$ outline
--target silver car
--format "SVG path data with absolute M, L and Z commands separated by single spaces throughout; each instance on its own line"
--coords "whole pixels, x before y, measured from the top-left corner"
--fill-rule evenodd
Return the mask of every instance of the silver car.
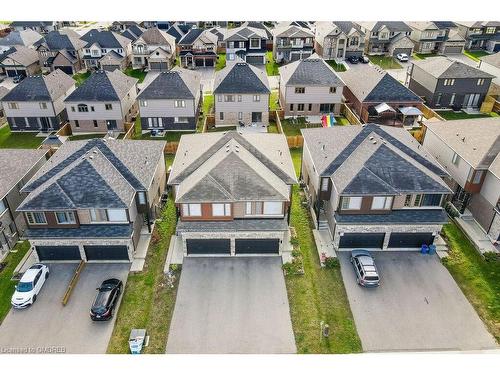
M 351 252 L 351 256 L 350 260 L 356 273 L 357 283 L 362 286 L 369 287 L 375 287 L 379 286 L 380 280 L 379 274 L 373 258 L 370 253 L 366 250 L 354 250 Z

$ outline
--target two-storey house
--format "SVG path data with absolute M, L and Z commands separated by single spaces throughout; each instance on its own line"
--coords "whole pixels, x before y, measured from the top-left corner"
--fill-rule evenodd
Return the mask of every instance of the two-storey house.
M 83 54 L 83 49 L 86 43 L 80 39 L 79 35 L 70 29 L 49 32 L 37 45 L 36 50 L 38 52 L 40 64 L 43 72 L 49 72 L 59 68 L 66 73 L 72 75 L 83 69 L 84 65 L 82 60 Z
M 473 21 L 471 22 L 456 22 L 462 35 L 466 40 L 465 50 L 486 50 L 490 52 L 500 52 L 500 21 Z
M 258 65 L 265 65 L 266 61 L 267 41 L 268 39 L 266 31 L 262 29 L 242 25 L 237 28 L 227 30 L 224 41 L 226 45 L 226 61 L 231 62 L 235 61 L 239 58 L 251 64 Z
M 285 136 L 281 134 L 241 133 L 234 131 L 183 135 L 167 182 L 172 187 L 175 201 L 178 211 L 178 221 L 176 233 L 182 244 L 182 249 L 185 256 L 201 255 L 205 256 L 216 255 L 236 256 L 241 255 L 280 255 L 285 257 L 288 250 L 290 208 L 292 191 L 292 186 L 297 180 Z
M 12 31 L 8 34 L 0 38 L 0 54 L 1 54 L 13 47 L 17 46 L 32 47 L 42 40 L 43 36 L 37 32 L 30 29 L 26 30 L 18 31 Z
M 39 61 L 38 54 L 35 49 L 22 46 L 15 46 L 3 52 L 0 56 L 0 71 L 10 77 L 21 75 L 25 77 L 29 75 L 33 75 L 39 73 L 41 69 Z
M 365 48 L 365 35 L 360 26 L 353 22 L 347 21 L 335 21 L 331 22 L 317 22 L 315 25 L 315 43 L 314 48 L 316 53 L 325 60 L 336 60 L 341 61 L 352 56 L 362 56 Z
M 269 109 L 270 87 L 266 72 L 250 64 L 243 62 L 229 63 L 229 64 L 221 70 L 216 72 L 214 86 L 215 126 L 254 125 L 262 125 L 267 126 L 269 123 Z
M 137 25 L 131 25 L 119 34 L 133 41 L 135 41 L 147 30 Z
M 104 65 L 109 65 L 105 58 L 108 57 L 109 61 L 112 57 L 114 65 L 118 59 L 119 68 L 124 69 L 127 67 L 132 51 L 131 40 L 116 33 L 111 31 L 100 31 L 93 28 L 80 38 L 86 43 L 83 49 L 83 58 L 86 69 L 93 69 L 101 67 L 101 60 L 104 60 Z
M 131 122 L 132 118 L 137 112 L 137 105 L 136 100 L 138 91 L 137 86 L 138 79 L 126 75 L 119 70 L 114 70 L 113 72 L 105 71 L 96 71 L 80 86 L 67 97 L 64 102 L 68 115 L 68 119 L 73 133 L 83 132 L 104 133 L 111 131 L 124 132 L 124 122 Z
M 217 46 L 218 40 L 217 36 L 207 30 L 201 29 L 191 29 L 178 41 L 178 48 L 181 67 L 187 68 L 206 67 L 213 67 L 216 65 L 217 57 Z
M 22 212 L 28 228 L 25 233 L 39 261 L 105 261 L 112 262 L 123 261 L 127 262 L 132 261 L 141 235 L 141 230 L 151 232 L 153 222 L 158 217 L 160 197 L 165 188 L 166 177 L 164 155 L 165 141 L 116 140 L 109 138 L 80 141 L 65 142 L 46 163 L 20 191 L 29 194 L 18 208 L 17 212 Z
M 405 22 L 399 21 L 380 21 L 376 22 L 357 22 L 365 36 L 365 50 L 366 54 L 395 56 L 401 53 L 406 53 L 409 57 L 413 52 L 414 44 L 409 37 L 411 34 L 412 30 Z
M 438 56 L 420 60 L 414 60 L 408 72 L 408 87 L 420 96 L 425 98 L 427 105 L 433 108 L 450 108 L 454 109 L 469 108 L 480 108 L 488 92 L 492 80 L 494 76 L 490 74 L 459 61 L 442 56 Z
M 156 28 L 151 28 L 142 33 L 132 44 L 132 67 L 135 69 L 145 69 L 157 71 L 162 71 L 169 70 L 174 65 L 176 54 L 176 47 L 175 38 L 163 30 Z
M 285 117 L 292 116 L 318 116 L 332 113 L 336 115 L 340 113 L 344 83 L 331 67 L 322 59 L 315 55 L 306 59 L 287 64 L 279 68 L 280 77 L 279 90 L 279 96 L 281 105 L 284 110 Z
M 189 70 L 182 68 L 176 67 L 169 71 L 159 73 L 145 88 L 143 88 L 137 98 L 139 103 L 141 126 L 144 131 L 158 130 L 177 131 L 195 131 L 198 118 L 203 99 L 201 81 L 201 74 L 195 71 Z
M 287 63 L 306 58 L 312 55 L 314 46 L 314 32 L 308 28 L 296 26 L 286 22 L 279 25 L 273 30 L 273 57 L 276 62 L 283 63 Z
M 458 120 L 439 122 L 424 122 L 425 130 L 423 145 L 436 159 L 451 176 L 446 181 L 454 192 L 451 202 L 462 215 L 469 211 L 477 222 L 493 241 L 500 241 L 500 123 L 496 118 L 478 118 L 476 119 Z
M 67 122 L 67 113 L 64 104 L 64 99 L 74 91 L 76 83 L 72 78 L 60 70 L 56 70 L 47 75 L 29 76 L 22 81 L 3 97 L 2 101 L 5 112 L 11 131 L 51 132 L 58 129 Z
M 465 40 L 458 32 L 458 28 L 453 22 L 443 21 L 424 21 L 420 22 L 408 22 L 407 24 L 411 27 L 412 31 L 409 38 L 415 43 L 415 47 L 414 52 L 425 54 L 443 54 L 447 55 L 452 54 L 461 54 L 465 45 Z
M 0 149 L 0 174 L 2 177 L 0 180 L 0 262 L 15 245 L 26 228 L 25 222 L 21 214 L 15 211 L 26 196 L 19 191 L 24 185 L 47 160 L 47 150 L 2 149 Z
M 306 187 L 306 195 L 315 215 L 314 220 L 317 228 L 330 231 L 334 249 L 343 250 L 357 248 L 380 249 L 419 249 L 423 244 L 431 245 L 448 218 L 441 205 L 451 191 L 442 179 L 447 173 L 405 129 L 369 124 L 362 126 L 301 129 L 304 140 L 301 174 L 301 179 Z

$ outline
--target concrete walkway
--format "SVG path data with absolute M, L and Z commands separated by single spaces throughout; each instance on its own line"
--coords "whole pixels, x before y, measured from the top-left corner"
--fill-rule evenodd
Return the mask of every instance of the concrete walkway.
M 136 249 L 130 270 L 132 272 L 138 272 L 142 271 L 144 266 L 147 253 L 151 239 L 152 234 L 154 227 L 153 223 L 150 234 L 147 227 L 142 227 L 140 237 Z
M 472 216 L 463 216 L 460 218 L 456 218 L 455 220 L 458 226 L 463 230 L 474 246 L 481 254 L 488 252 L 492 252 L 499 253 L 499 249 L 493 245 L 491 241 L 487 235 L 484 231 Z

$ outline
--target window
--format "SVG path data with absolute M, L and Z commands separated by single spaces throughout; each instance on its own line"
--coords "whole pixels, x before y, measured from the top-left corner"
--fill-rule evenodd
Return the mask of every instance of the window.
M 238 95 L 238 102 L 241 102 L 242 100 L 242 95 Z
M 218 95 L 218 102 L 222 102 L 222 95 Z
M 372 206 L 371 205 L 372 210 L 387 210 L 391 208 L 393 198 L 391 197 L 373 197 Z
M 420 205 L 423 206 L 439 206 L 440 204 L 442 195 L 440 194 L 424 194 Z
M 298 111 L 304 111 L 304 105 L 303 103 L 299 103 L 298 106 Z
M 290 111 L 293 111 L 294 109 L 294 105 L 292 102 L 290 105 Z
M 320 105 L 320 112 L 322 113 L 326 113 L 333 112 L 334 110 L 334 104 L 327 103 L 323 103 L 321 104 Z
M 47 223 L 46 218 L 44 212 L 28 212 L 27 214 L 26 212 L 26 217 L 29 224 L 34 225 L 38 225 L 45 224 Z
M 79 122 L 80 121 L 76 120 L 73 122 L 75 123 L 75 127 L 77 128 L 81 127 L 79 126 Z
M 147 101 L 145 100 L 140 100 L 139 103 L 140 106 L 143 107 L 147 107 Z
M 253 101 L 256 102 L 260 102 L 260 95 L 253 95 Z
M 496 28 L 494 27 L 487 27 L 485 33 L 488 34 L 494 34 L 496 32 Z
M 90 209 L 90 214 L 92 223 L 93 222 L 106 222 L 108 221 L 107 218 L 106 210 L 104 209 Z
M 188 123 L 188 118 L 186 117 L 174 117 L 174 122 L 177 123 Z
M 175 100 L 174 103 L 174 107 L 177 108 L 185 108 L 185 100 Z
M 107 211 L 108 217 L 108 221 L 113 222 L 127 222 L 127 214 L 125 209 L 108 209 Z
M 260 39 L 258 38 L 251 38 L 250 41 L 250 48 L 255 49 L 261 48 L 260 47 Z
M 418 194 L 415 196 L 414 205 L 415 206 L 419 207 L 422 199 L 422 194 Z
M 228 203 L 224 204 L 223 204 L 216 203 L 212 204 L 212 216 L 230 216 L 231 214 L 231 204 Z
M 94 106 L 92 106 L 90 107 L 92 112 L 94 112 L 95 111 Z
M 282 202 L 264 202 L 263 209 L 263 214 L 266 215 L 281 215 L 283 206 Z
M 224 95 L 224 102 L 234 102 L 234 95 Z
M 97 120 L 93 120 L 93 123 L 94 127 L 98 128 L 96 127 L 98 127 L 98 123 Z
M 444 82 L 444 86 L 450 86 L 454 85 L 455 79 L 445 79 Z
M 406 195 L 404 203 L 404 207 L 410 207 L 412 202 L 412 196 L 413 195 L 410 194 Z
M 349 39 L 349 44 L 350 46 L 354 46 L 358 45 L 359 41 L 359 38 L 357 37 L 353 37 Z
M 309 103 L 308 106 L 308 110 L 309 112 L 312 111 L 312 103 Z
M 183 217 L 184 216 L 201 216 L 201 204 L 182 204 Z
M 304 94 L 305 92 L 305 87 L 295 87 L 295 93 L 298 94 Z
M 337 89 L 337 87 L 330 87 L 330 88 L 329 92 L 333 94 L 336 93 Z
M 146 193 L 141 191 L 142 192 L 138 192 L 138 203 L 141 205 L 145 205 L 146 203 Z
M 8 108 L 11 109 L 18 109 L 19 107 L 18 108 L 18 103 L 13 102 L 9 102 L 8 104 Z
M 454 103 L 455 98 L 456 94 L 454 93 L 452 93 L 452 95 L 450 99 L 450 104 L 449 104 L 451 107 Z
M 481 180 L 483 173 L 483 171 L 481 170 L 476 170 L 474 174 L 473 180 L 472 183 L 475 184 L 479 184 Z
M 359 210 L 361 207 L 362 197 L 342 197 L 341 200 L 341 206 L 342 210 Z
M 321 182 L 321 191 L 325 192 L 328 191 L 329 181 L 329 179 L 327 178 L 323 178 Z
M 88 112 L 88 106 L 85 104 L 78 104 L 77 109 L 78 107 L 78 112 Z
M 45 102 L 41 102 L 39 103 L 40 109 L 47 109 L 47 103 Z
M 220 120 L 224 120 L 224 113 L 222 112 L 221 111 L 219 116 Z
M 452 163 L 457 166 L 458 166 L 460 158 L 458 154 L 456 153 L 454 153 L 452 157 Z
M 108 110 L 112 110 L 112 104 L 110 103 L 106 103 L 105 105 L 105 109 Z
M 0 214 L 4 212 L 4 210 L 5 212 L 7 208 L 5 203 L 4 200 L 0 200 Z
M 242 120 L 243 118 L 243 113 L 242 112 L 238 112 L 238 120 Z
M 479 86 L 484 84 L 485 80 L 486 79 L 481 78 L 477 80 L 477 85 Z
M 440 103 L 442 97 L 442 93 L 438 93 L 435 105 L 438 106 L 440 105 Z
M 75 107 L 73 106 L 71 106 L 71 111 L 74 112 L 75 112 Z
M 55 212 L 56 219 L 58 224 L 75 224 L 76 222 L 75 216 L 73 212 Z

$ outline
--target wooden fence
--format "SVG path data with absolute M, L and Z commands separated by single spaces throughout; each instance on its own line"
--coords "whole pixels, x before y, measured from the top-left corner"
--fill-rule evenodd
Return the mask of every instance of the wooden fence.
M 65 123 L 56 133 L 56 135 L 61 136 L 71 136 L 72 134 L 72 132 L 71 127 L 69 123 Z
M 421 104 L 421 108 L 420 109 L 424 117 L 427 119 L 435 118 L 441 121 L 447 121 L 436 112 L 424 104 Z
M 361 121 L 352 110 L 348 107 L 346 103 L 342 103 L 341 107 L 341 111 L 340 111 L 349 122 L 350 123 L 354 125 L 361 125 L 362 123 Z
M 135 132 L 135 124 L 133 123 L 126 122 L 125 124 L 124 122 L 124 127 L 125 133 L 123 139 L 132 139 Z
M 303 138 L 301 135 L 298 135 L 294 136 L 287 136 L 287 141 L 289 148 L 299 148 L 303 147 L 303 142 L 304 144 Z
M 167 154 L 175 154 L 178 148 L 179 144 L 179 142 L 167 142 L 164 149 L 164 153 Z
M 490 95 L 488 95 L 484 100 L 481 106 L 480 111 L 480 112 L 484 113 L 488 113 L 493 111 L 495 106 L 496 101 L 494 97 Z
M 282 134 L 284 133 L 283 130 L 281 122 L 281 119 L 279 115 L 278 111 L 274 112 L 271 112 L 270 115 L 272 115 L 272 116 L 275 122 L 277 127 L 278 133 Z

